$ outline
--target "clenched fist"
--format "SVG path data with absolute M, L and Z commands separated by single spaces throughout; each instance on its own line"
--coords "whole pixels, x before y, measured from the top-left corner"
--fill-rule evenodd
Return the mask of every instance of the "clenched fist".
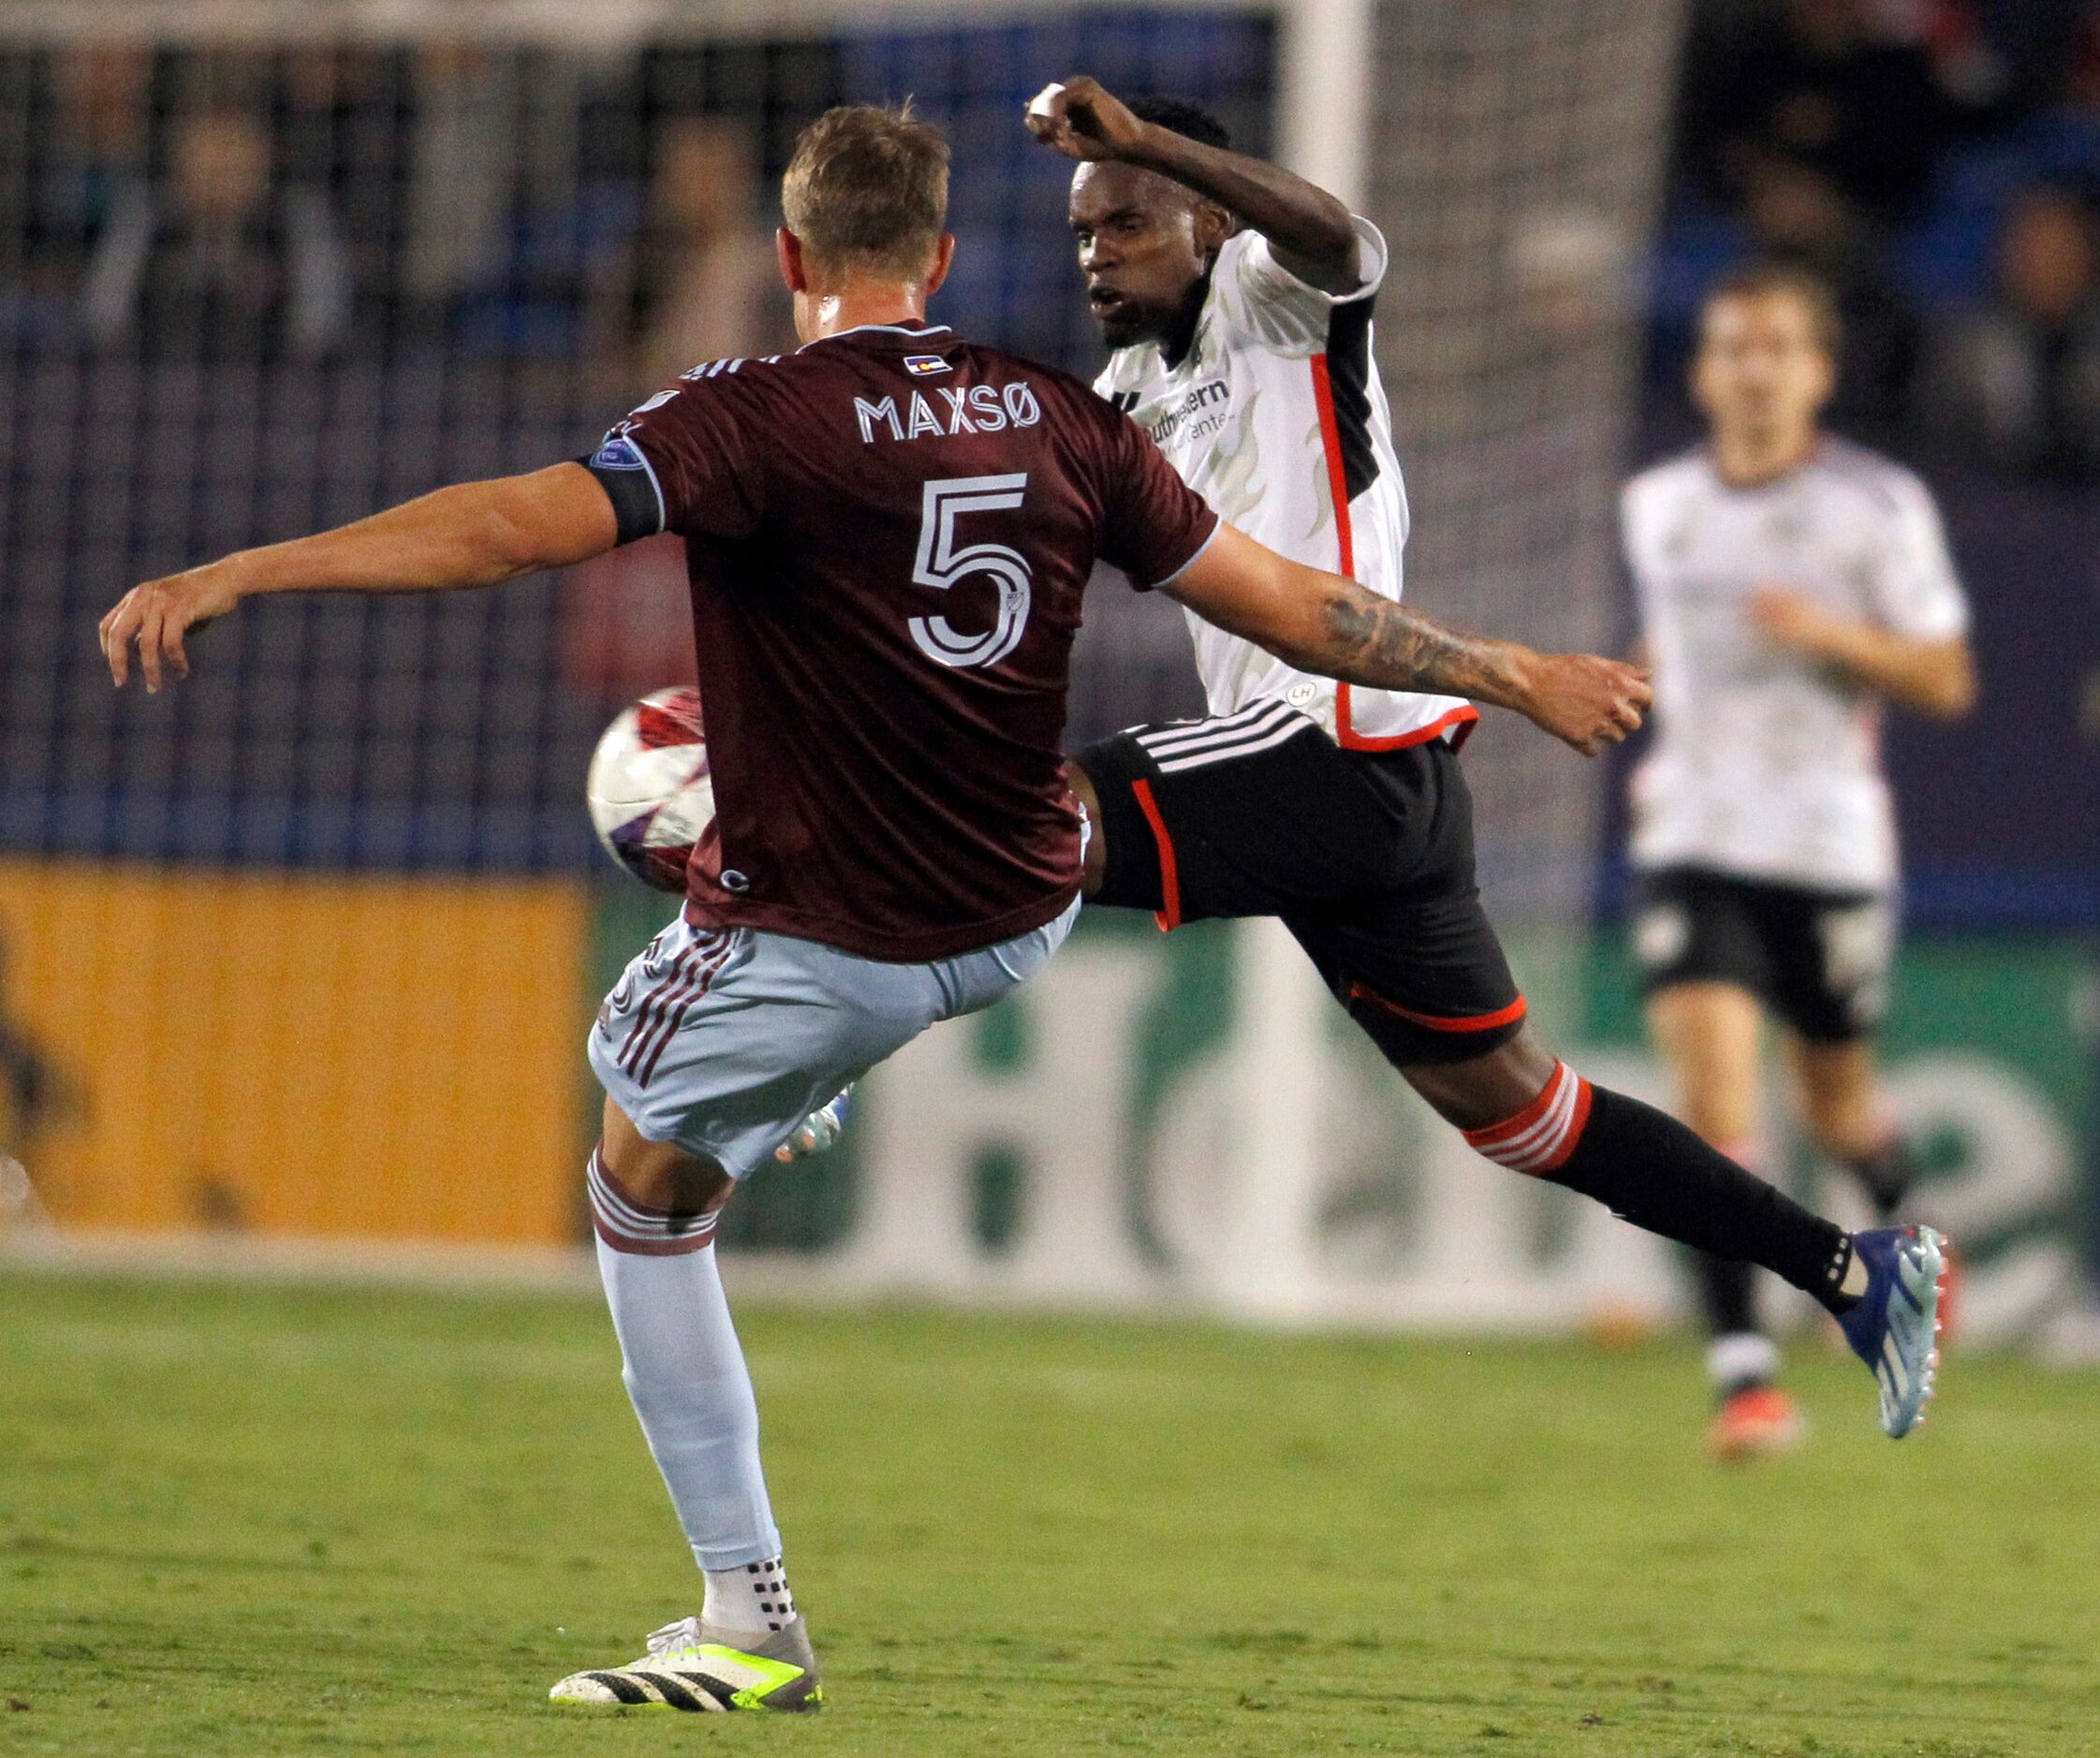
M 1148 125 L 1090 76 L 1077 76 L 1064 83 L 1048 85 L 1031 103 L 1025 114 L 1026 126 L 1038 141 L 1074 159 L 1087 162 L 1122 158 L 1140 144 Z

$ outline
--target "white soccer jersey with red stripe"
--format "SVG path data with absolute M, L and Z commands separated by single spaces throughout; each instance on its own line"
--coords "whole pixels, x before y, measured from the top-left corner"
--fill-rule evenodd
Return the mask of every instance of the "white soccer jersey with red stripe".
M 1372 306 L 1386 271 L 1387 247 L 1376 227 L 1359 216 L 1356 223 L 1364 279 L 1354 292 L 1336 297 L 1307 285 L 1278 264 L 1265 238 L 1252 231 L 1236 234 L 1220 251 L 1188 354 L 1171 365 L 1156 343 L 1119 350 L 1094 383 L 1097 390 L 1135 418 L 1184 478 L 1226 521 L 1292 560 L 1344 573 L 1388 599 L 1402 597 L 1402 550 L 1410 520 L 1385 395 L 1372 360 Z M 1305 712 L 1346 747 L 1388 748 L 1420 741 L 1477 718 L 1461 697 L 1359 689 L 1305 673 L 1191 615 L 1189 622 L 1210 711 L 1222 716 L 1266 700 L 1281 700 Z

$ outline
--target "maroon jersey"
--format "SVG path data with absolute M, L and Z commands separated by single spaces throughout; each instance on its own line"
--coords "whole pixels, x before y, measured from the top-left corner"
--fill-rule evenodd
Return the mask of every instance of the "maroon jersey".
M 927 327 L 855 329 L 774 359 L 717 362 L 689 372 L 615 427 L 589 465 L 613 497 L 624 539 L 669 529 L 685 536 L 698 670 L 719 819 L 688 870 L 687 916 L 698 925 L 771 930 L 887 960 L 931 961 L 1040 927 L 1066 908 L 1079 883 L 1079 819 L 1061 775 L 1069 663 L 1085 586 L 1097 556 L 1148 588 L 1182 571 L 1213 535 L 1216 519 L 1129 419 L 1067 375 Z

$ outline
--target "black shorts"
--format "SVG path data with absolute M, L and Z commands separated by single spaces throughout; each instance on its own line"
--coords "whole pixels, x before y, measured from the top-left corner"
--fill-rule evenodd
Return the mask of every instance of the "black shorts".
M 1277 916 L 1303 946 L 1336 997 L 1396 1066 L 1463 1061 L 1497 1048 L 1519 1032 L 1526 1010 L 1476 888 L 1471 799 L 1454 751 L 1440 739 L 1386 753 L 1344 751 L 1310 720 L 1272 703 L 1252 713 L 1131 728 L 1086 750 L 1078 759 L 1099 794 L 1108 868 L 1097 902 L 1154 911 L 1163 929 L 1203 918 Z
M 1694 982 L 1726 982 L 1750 991 L 1804 1040 L 1819 1043 L 1851 1043 L 1872 1034 L 1884 1015 L 1893 943 L 1894 911 L 1887 896 L 1871 891 L 1830 890 L 1746 878 L 1686 865 L 1655 870 L 1639 879 L 1634 945 L 1645 994 Z

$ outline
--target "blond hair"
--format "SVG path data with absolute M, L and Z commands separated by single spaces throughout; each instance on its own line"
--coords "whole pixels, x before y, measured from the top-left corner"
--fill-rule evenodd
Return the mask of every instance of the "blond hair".
M 782 203 L 786 223 L 818 266 L 834 273 L 859 271 L 908 278 L 925 271 L 945 230 L 949 161 L 948 143 L 935 128 L 913 119 L 908 102 L 899 110 L 873 106 L 844 106 L 828 110 L 801 131 L 783 182 Z

